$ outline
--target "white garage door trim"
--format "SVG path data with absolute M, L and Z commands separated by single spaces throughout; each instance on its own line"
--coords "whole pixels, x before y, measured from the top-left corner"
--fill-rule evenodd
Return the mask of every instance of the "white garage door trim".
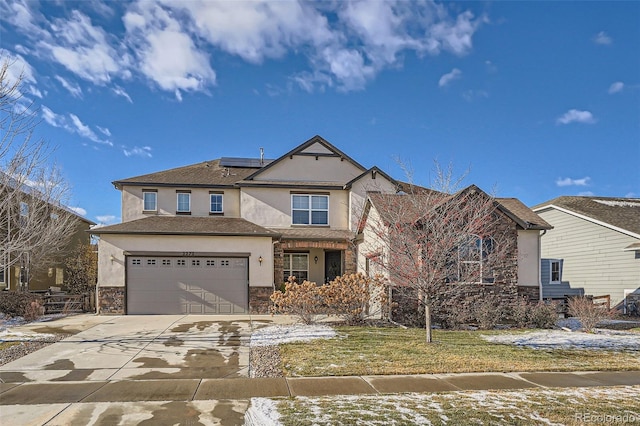
M 208 256 L 198 253 L 179 253 L 156 255 L 150 253 L 127 255 L 127 314 L 248 314 L 248 257 Z

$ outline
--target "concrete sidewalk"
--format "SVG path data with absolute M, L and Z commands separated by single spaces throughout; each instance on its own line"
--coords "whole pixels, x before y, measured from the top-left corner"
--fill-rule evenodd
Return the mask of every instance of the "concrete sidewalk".
M 331 377 L 200 379 L 88 381 L 80 382 L 46 382 L 0 383 L 0 422 L 4 425 L 40 424 L 45 425 L 82 424 L 117 424 L 125 418 L 127 422 L 148 420 L 157 424 L 174 423 L 189 420 L 196 421 L 203 416 L 221 424 L 242 424 L 252 397 L 266 397 L 270 398 L 303 396 L 388 394 L 414 392 L 424 393 L 472 390 L 508 390 L 532 388 L 640 385 L 640 371 L 593 372 L 483 373 L 419 375 L 405 376 L 365 376 Z

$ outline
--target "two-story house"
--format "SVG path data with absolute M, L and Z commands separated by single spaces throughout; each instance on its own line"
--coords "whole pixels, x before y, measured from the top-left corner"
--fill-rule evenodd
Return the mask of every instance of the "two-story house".
M 93 230 L 99 237 L 98 307 L 100 313 L 157 314 L 202 313 L 219 314 L 265 313 L 269 305 L 269 295 L 291 275 L 320 284 L 344 273 L 366 272 L 366 264 L 359 262 L 357 234 L 364 207 L 370 193 L 397 193 L 404 186 L 376 167 L 366 168 L 319 136 L 315 136 L 289 152 L 274 160 L 225 157 L 192 165 L 116 181 L 114 185 L 122 194 L 122 223 Z M 533 238 L 522 238 L 530 257 L 520 257 L 521 271 L 536 271 L 528 278 L 537 289 L 539 281 L 538 230 Z M 526 213 L 538 217 L 525 207 Z
M 99 251 L 98 307 L 104 313 L 155 314 L 200 313 L 224 314 L 265 312 L 275 285 L 281 285 L 289 275 L 322 283 L 344 273 L 357 271 L 355 248 L 352 242 L 360 211 L 368 191 L 395 192 L 396 182 L 376 167 L 367 169 L 321 137 L 316 136 L 275 160 L 235 158 L 224 158 L 117 181 L 113 183 L 122 194 L 122 223 L 97 229 L 93 232 L 100 236 Z

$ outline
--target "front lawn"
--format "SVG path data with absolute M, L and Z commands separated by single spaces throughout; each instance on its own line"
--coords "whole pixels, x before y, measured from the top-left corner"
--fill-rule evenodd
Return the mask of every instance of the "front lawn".
M 284 374 L 290 376 L 382 375 L 477 372 L 543 371 L 640 370 L 640 351 L 589 350 L 585 349 L 567 350 L 555 349 L 541 350 L 487 342 L 480 336 L 489 334 L 514 333 L 514 331 L 434 331 L 434 343 L 428 344 L 424 342 L 424 329 L 413 329 L 362 327 L 336 327 L 338 337 L 331 339 L 320 339 L 302 343 L 294 343 L 279 345 Z
M 513 391 L 476 391 L 437 393 L 388 395 L 331 396 L 314 398 L 295 398 L 271 400 L 274 408 L 269 414 L 279 413 L 278 423 L 287 426 L 318 425 L 397 425 L 422 424 L 463 425 L 467 424 L 514 425 L 581 425 L 590 423 L 605 424 L 634 423 L 640 421 L 640 413 L 637 402 L 640 397 L 640 387 L 636 386 L 560 389 L 529 389 Z

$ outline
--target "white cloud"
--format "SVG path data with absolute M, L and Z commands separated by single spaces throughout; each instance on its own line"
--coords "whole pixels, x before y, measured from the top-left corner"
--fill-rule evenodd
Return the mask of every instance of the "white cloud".
M 601 31 L 592 38 L 593 42 L 599 45 L 608 45 L 612 44 L 613 40 L 612 39 L 606 32 L 602 31 Z
M 35 77 L 35 72 L 32 66 L 26 61 L 22 55 L 13 53 L 0 47 L 0 56 L 8 65 L 5 78 L 3 84 L 10 86 L 22 79 L 21 86 L 17 88 L 23 90 L 27 93 L 37 97 L 42 98 L 42 95 L 37 86 L 37 81 Z M 25 94 L 17 90 L 15 94 L 18 99 Z M 30 99 L 24 99 L 25 103 L 29 103 Z
M 181 98 L 180 91 L 200 91 L 216 83 L 216 75 L 209 63 L 208 55 L 197 47 L 190 35 L 182 27 L 180 22 L 168 11 L 157 4 L 146 2 L 139 2 L 126 13 L 123 19 L 130 42 L 134 45 L 140 64 L 140 71 L 164 90 L 174 92 L 179 101 Z
M 87 212 L 84 208 L 80 207 L 73 207 L 69 206 L 68 209 L 76 213 L 81 216 L 86 216 Z
M 475 90 L 471 89 L 466 91 L 462 93 L 462 97 L 468 102 L 471 102 L 478 99 L 488 98 L 489 97 L 489 93 L 487 91 L 479 89 Z
M 104 128 L 100 126 L 96 126 L 97 129 L 106 136 L 109 137 L 111 136 L 111 133 L 109 129 L 108 128 Z
M 60 128 L 64 128 L 66 120 L 64 116 L 56 114 L 52 110 L 47 107 L 43 105 L 41 108 L 43 119 L 51 126 Z
M 462 73 L 463 72 L 456 68 L 455 67 L 452 71 L 441 76 L 439 80 L 438 85 L 440 87 L 445 87 L 451 83 L 453 81 L 461 78 Z
M 586 186 L 590 183 L 588 182 L 592 179 L 590 177 L 586 177 L 578 179 L 573 179 L 568 177 L 566 178 L 558 178 L 555 182 L 557 186 L 561 187 L 570 186 Z
M 94 218 L 100 223 L 98 224 L 103 226 L 105 225 L 114 223 L 118 221 L 119 219 L 117 216 L 113 215 L 99 215 Z
M 72 96 L 78 98 L 82 98 L 83 93 L 81 87 L 78 85 L 70 82 L 60 76 L 55 76 L 55 79 L 68 91 L 69 91 Z
M 77 115 L 70 113 L 68 117 L 54 112 L 49 108 L 43 105 L 41 109 L 43 119 L 49 124 L 54 127 L 62 128 L 71 133 L 75 133 L 82 137 L 90 140 L 96 143 L 113 146 L 113 143 L 107 140 L 100 139 L 91 128 L 83 123 Z
M 123 147 L 123 152 L 126 157 L 135 156 L 150 158 L 152 157 L 151 150 L 152 152 L 152 148 L 148 146 L 140 147 L 137 147 L 137 146 L 130 149 Z
M 44 39 L 37 44 L 40 52 L 62 65 L 78 76 L 97 85 L 103 85 L 109 83 L 113 76 L 127 77 L 130 58 L 123 46 L 117 43 L 103 28 L 92 25 L 90 18 L 77 10 L 73 10 L 69 19 L 59 18 L 53 20 L 50 24 L 50 31 Z
M 133 104 L 133 102 L 131 98 L 126 91 L 122 88 L 116 85 L 113 89 L 112 87 L 113 92 L 117 95 L 125 98 L 129 103 Z
M 429 0 L 421 2 L 388 1 L 311 2 L 302 0 L 290 1 L 211 1 L 137 0 L 117 8 L 105 3 L 82 4 L 63 17 L 43 16 L 34 2 L 17 0 L 0 10 L 17 18 L 9 24 L 19 29 L 39 57 L 57 62 L 79 77 L 94 84 L 115 86 L 114 93 L 132 102 L 130 97 L 115 82 L 133 78 L 133 73 L 139 73 L 160 89 L 175 95 L 178 100 L 187 92 L 206 92 L 217 83 L 216 73 L 211 64 L 210 55 L 227 54 L 255 64 L 291 55 L 306 61 L 306 65 L 290 73 L 288 83 L 309 91 L 321 91 L 331 87 L 342 91 L 361 90 L 383 70 L 402 67 L 405 54 L 436 55 L 445 52 L 460 56 L 468 53 L 473 48 L 473 35 L 486 20 L 484 16 L 476 17 L 469 11 L 455 12 L 449 4 L 439 4 Z M 125 29 L 124 35 L 108 32 L 96 22 L 118 19 L 114 14 L 118 9 L 126 9 L 122 19 Z M 100 15 L 94 22 L 82 11 L 98 11 Z
M 617 93 L 622 91 L 624 88 L 624 83 L 619 81 L 611 84 L 608 90 L 608 93 L 611 94 Z
M 586 111 L 571 109 L 564 114 L 556 120 L 556 124 L 569 124 L 574 122 L 579 123 L 592 124 L 596 122 L 596 120 L 593 115 L 590 111 Z
M 578 196 L 594 196 L 595 194 L 591 191 L 582 191 L 584 192 L 580 192 L 579 191 Z

